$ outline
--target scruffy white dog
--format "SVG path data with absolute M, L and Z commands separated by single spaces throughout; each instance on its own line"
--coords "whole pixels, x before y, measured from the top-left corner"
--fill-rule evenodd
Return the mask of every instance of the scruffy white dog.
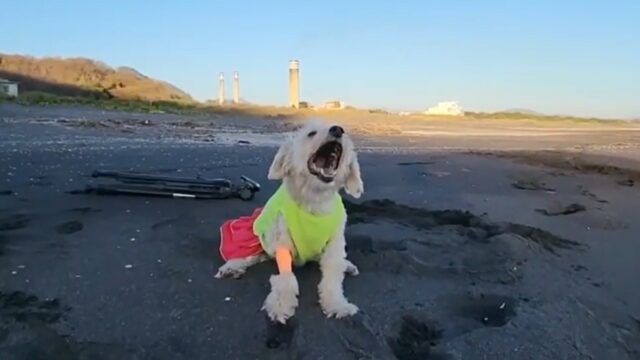
M 350 137 L 338 126 L 331 126 L 316 122 L 309 122 L 281 145 L 277 152 L 268 172 L 268 179 L 282 180 L 281 188 L 270 198 L 265 208 L 275 208 L 263 214 L 252 227 L 260 239 L 263 253 L 238 259 L 228 259 L 215 276 L 219 278 L 228 276 L 239 277 L 251 266 L 266 260 L 277 258 L 280 273 L 270 277 L 271 290 L 264 302 L 262 309 L 266 311 L 271 320 L 283 323 L 294 315 L 298 302 L 298 283 L 293 271 L 282 271 L 279 251 L 283 248 L 290 252 L 294 265 L 301 265 L 308 261 L 318 261 L 323 276 L 318 286 L 319 302 L 326 316 L 340 318 L 355 314 L 359 309 L 347 300 L 343 292 L 344 274 L 358 275 L 358 269 L 346 257 L 344 232 L 347 219 L 339 192 L 343 187 L 350 196 L 359 198 L 363 192 L 363 187 L 357 155 Z M 329 229 L 324 240 L 322 231 L 318 234 L 314 233 L 319 226 Z

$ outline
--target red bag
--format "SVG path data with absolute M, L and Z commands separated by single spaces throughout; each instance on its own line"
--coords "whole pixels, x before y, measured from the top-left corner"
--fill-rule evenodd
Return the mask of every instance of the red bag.
M 237 219 L 228 220 L 224 222 L 220 229 L 220 245 L 219 250 L 222 257 L 225 261 L 236 259 L 245 258 L 261 254 L 263 250 L 258 236 L 253 233 L 253 225 L 257 217 L 261 214 L 262 208 L 258 208 L 249 216 L 244 216 Z

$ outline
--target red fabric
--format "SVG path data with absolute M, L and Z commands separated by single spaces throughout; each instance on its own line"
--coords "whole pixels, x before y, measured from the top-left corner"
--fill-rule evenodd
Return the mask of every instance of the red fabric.
M 253 231 L 253 226 L 254 222 L 261 212 L 263 208 L 258 208 L 249 216 L 245 216 L 224 222 L 220 229 L 220 246 L 219 250 L 222 257 L 225 261 L 259 255 L 263 251 L 260 241 Z

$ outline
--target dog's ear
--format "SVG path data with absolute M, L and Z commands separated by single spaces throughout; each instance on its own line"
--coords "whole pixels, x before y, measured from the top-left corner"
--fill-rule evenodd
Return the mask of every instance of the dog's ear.
M 354 153 L 348 168 L 348 172 L 345 185 L 345 190 L 347 193 L 355 198 L 359 198 L 364 191 L 363 180 L 362 182 L 359 163 L 356 154 Z
M 291 158 L 292 140 L 288 138 L 280 147 L 277 152 L 269 169 L 268 173 L 267 178 L 271 180 L 278 180 L 283 179 L 289 170 Z

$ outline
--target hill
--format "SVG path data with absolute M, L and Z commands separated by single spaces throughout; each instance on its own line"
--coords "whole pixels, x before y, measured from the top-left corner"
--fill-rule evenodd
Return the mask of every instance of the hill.
M 38 58 L 29 56 L 0 54 L 0 77 L 20 82 L 20 92 L 38 91 L 67 96 L 87 96 L 95 98 L 112 98 L 160 101 L 191 102 L 194 101 L 189 94 L 166 82 L 150 78 L 131 68 L 125 67 L 113 68 L 103 63 L 85 58 Z

